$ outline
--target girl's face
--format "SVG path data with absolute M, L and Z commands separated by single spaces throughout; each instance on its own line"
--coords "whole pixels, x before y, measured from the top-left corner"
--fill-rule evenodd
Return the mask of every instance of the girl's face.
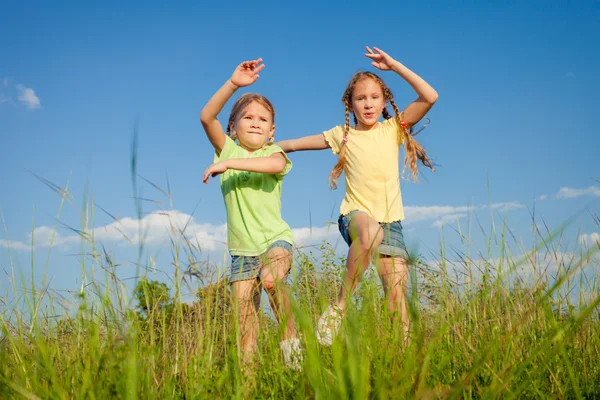
M 385 107 L 386 101 L 381 86 L 373 78 L 365 78 L 356 83 L 352 93 L 352 110 L 358 121 L 357 130 L 368 130 L 373 128 L 377 123 Z
M 232 130 L 237 136 L 241 147 L 250 152 L 253 152 L 262 148 L 273 135 L 275 128 L 273 121 L 273 117 L 270 111 L 266 107 L 255 101 L 253 101 L 241 111 L 237 117 Z

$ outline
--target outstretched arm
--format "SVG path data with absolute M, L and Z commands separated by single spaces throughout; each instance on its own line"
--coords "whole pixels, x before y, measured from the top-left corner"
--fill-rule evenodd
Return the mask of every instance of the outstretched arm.
M 371 50 L 367 45 L 367 53 L 364 55 L 372 60 L 372 65 L 379 69 L 384 71 L 391 70 L 395 72 L 407 82 L 414 89 L 418 96 L 416 100 L 409 104 L 403 112 L 405 121 L 409 127 L 415 124 L 423 118 L 431 108 L 438 98 L 438 93 L 428 83 L 415 73 L 383 51 L 375 47 Z
M 330 147 L 325 138 L 323 134 L 316 134 L 318 135 L 306 136 L 301 138 L 285 140 L 275 143 L 280 146 L 284 152 L 288 153 L 296 151 L 313 150 L 321 150 L 326 149 Z
M 235 70 L 231 77 L 211 98 L 202 110 L 200 114 L 200 120 L 209 140 L 215 149 L 219 154 L 225 143 L 225 134 L 222 126 L 217 117 L 227 102 L 239 87 L 248 86 L 255 82 L 259 77 L 258 73 L 265 67 L 262 63 L 262 59 L 242 62 Z
M 229 159 L 213 164 L 207 168 L 204 174 L 203 181 L 204 183 L 208 183 L 209 177 L 214 177 L 228 170 L 229 169 L 270 174 L 278 174 L 284 171 L 286 164 L 286 159 L 282 153 L 276 153 L 266 157 L 235 159 Z

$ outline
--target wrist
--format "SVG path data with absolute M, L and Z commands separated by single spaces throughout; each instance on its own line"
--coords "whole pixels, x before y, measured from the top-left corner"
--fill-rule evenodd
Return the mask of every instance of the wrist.
M 398 61 L 394 60 L 394 61 L 392 64 L 392 70 L 397 73 L 400 74 L 401 74 L 406 67 Z
M 231 88 L 235 91 L 235 90 L 239 89 L 239 86 L 234 83 L 231 78 L 229 79 L 228 79 L 227 83 L 230 87 Z

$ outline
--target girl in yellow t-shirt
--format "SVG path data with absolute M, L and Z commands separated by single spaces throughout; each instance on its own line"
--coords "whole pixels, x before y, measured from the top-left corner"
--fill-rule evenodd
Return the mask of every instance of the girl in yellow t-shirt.
M 398 156 L 400 145 L 405 144 L 404 168 L 409 167 L 411 178 L 416 181 L 418 176 L 417 159 L 433 170 L 432 165 L 423 148 L 413 139 L 412 126 L 422 119 L 438 99 L 438 94 L 429 84 L 402 64 L 380 49 L 367 47 L 365 56 L 372 60 L 372 65 L 383 71 L 393 71 L 410 84 L 419 97 L 400 113 L 390 90 L 380 77 L 371 72 L 358 72 L 352 77 L 342 98 L 345 108 L 345 124 L 316 135 L 277 142 L 285 152 L 331 148 L 334 154 L 339 154 L 338 161 L 330 175 L 330 186 L 336 189 L 338 177 L 345 172 L 346 193 L 341 205 L 338 223 L 341 234 L 349 246 L 345 273 L 336 304 L 330 305 L 320 318 L 317 325 L 317 338 L 321 344 L 330 346 L 340 326 L 347 300 L 375 255 L 379 254 L 377 265 L 388 301 L 388 310 L 400 313 L 404 338 L 408 341 L 409 325 L 406 295 L 408 254 L 404 242 L 401 222 L 404 218 L 398 171 Z M 391 117 L 386 108 L 388 101 L 394 110 L 395 116 Z M 350 113 L 353 113 L 354 127 L 350 127 Z M 382 114 L 385 121 L 378 122 Z
M 201 112 L 200 119 L 209 140 L 215 149 L 214 163 L 206 169 L 203 180 L 207 184 L 210 177 L 220 176 L 221 186 L 227 213 L 228 246 L 232 261 L 229 279 L 233 289 L 233 295 L 237 310 L 243 364 L 247 366 L 256 352 L 259 324 L 257 312 L 260 305 L 261 287 L 267 291 L 274 312 L 280 322 L 285 323 L 280 344 L 286 365 L 294 369 L 301 369 L 302 351 L 295 329 L 290 300 L 289 288 L 285 281 L 290 271 L 293 242 L 292 232 L 281 216 L 281 184 L 283 177 L 291 168 L 291 163 L 283 151 L 276 145 L 272 145 L 275 128 L 274 121 L 275 114 L 272 103 L 262 95 L 249 93 L 243 95 L 233 105 L 225 133 L 217 117 L 226 103 L 239 88 L 251 85 L 259 78 L 258 74 L 264 67 L 261 59 L 241 63 L 225 83 L 211 98 Z M 238 139 L 239 145 L 233 140 Z

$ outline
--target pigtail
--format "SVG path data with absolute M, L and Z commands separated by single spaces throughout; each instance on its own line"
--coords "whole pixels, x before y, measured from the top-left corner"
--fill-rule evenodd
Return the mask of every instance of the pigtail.
M 427 156 L 425 151 L 421 145 L 414 139 L 412 132 L 413 128 L 408 129 L 406 123 L 403 119 L 403 114 L 400 113 L 391 95 L 391 92 L 386 87 L 386 98 L 389 92 L 388 100 L 392 106 L 399 124 L 403 132 L 405 141 L 405 153 L 403 174 L 408 165 L 410 172 L 410 177 L 414 182 L 418 182 L 418 174 L 417 159 L 421 161 L 422 164 L 434 171 L 435 171 L 431 161 Z
M 343 171 L 345 165 L 346 159 L 346 144 L 348 140 L 348 137 L 350 125 L 349 119 L 350 111 L 350 106 L 345 98 L 344 100 L 345 104 L 345 126 L 343 139 L 337 162 L 329 176 L 329 185 L 331 189 L 337 189 L 337 181 L 339 177 Z

